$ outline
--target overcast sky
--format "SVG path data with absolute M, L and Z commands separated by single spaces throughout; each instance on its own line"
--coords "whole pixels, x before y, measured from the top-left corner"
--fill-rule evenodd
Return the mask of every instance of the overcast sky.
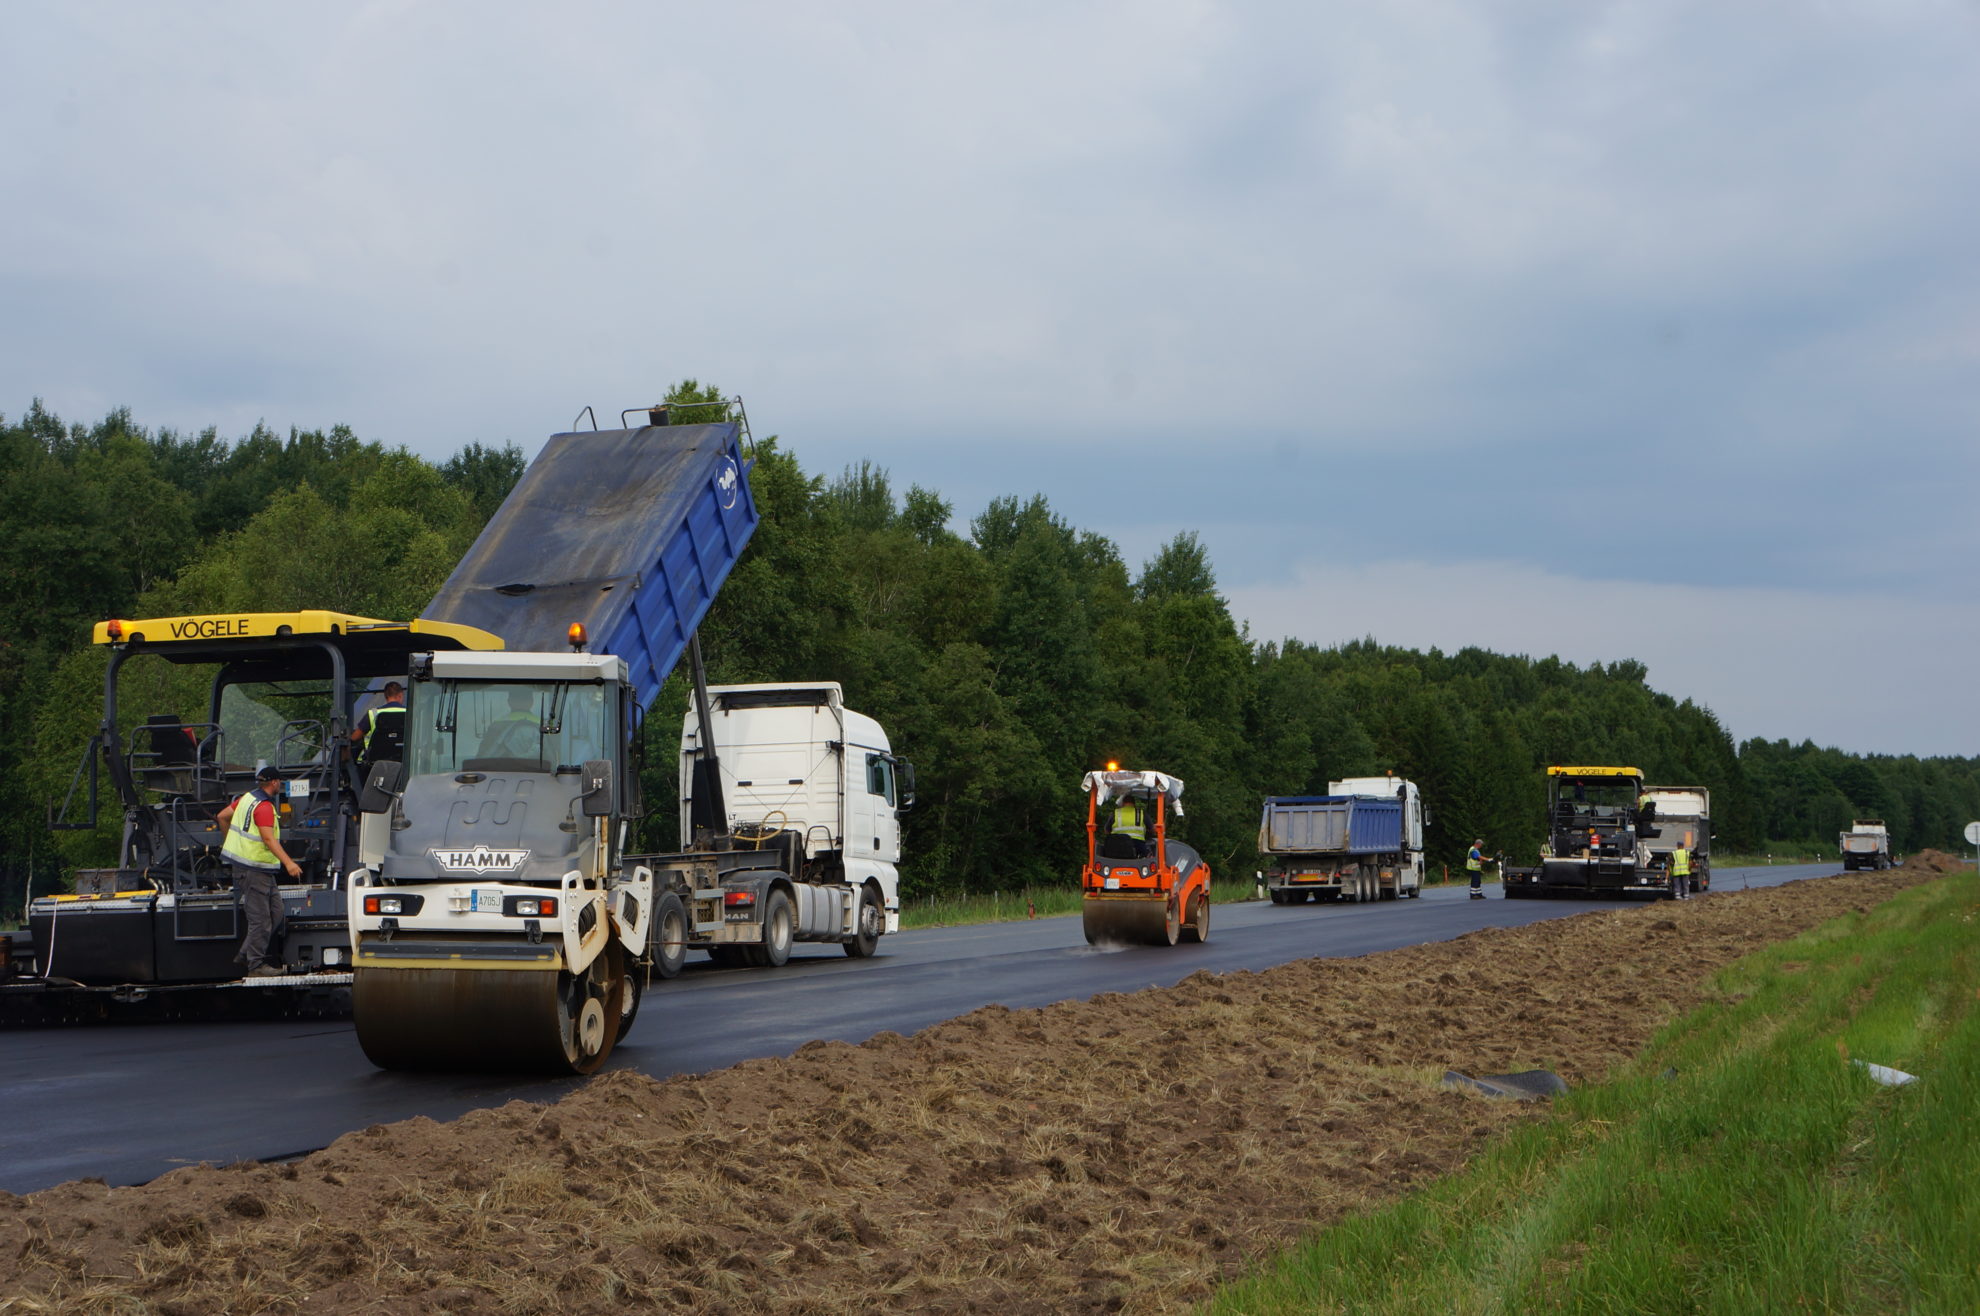
M 1074 524 L 1112 536 L 1135 566 L 1177 531 L 1197 530 L 1252 634 L 1646 661 L 1652 686 L 1712 707 L 1736 737 L 1807 738 L 1865 752 L 1980 754 L 1980 580 L 1980 5 L 1973 0 L 1528 0 L 1368 3 L 662 3 L 10 4 L 0 12 L 0 411 L 15 417 L 36 397 L 71 421 L 128 405 L 140 423 L 188 430 L 335 425 L 439 459 L 471 440 L 535 447 L 589 404 L 608 417 L 690 374 L 745 396 L 753 422 L 828 476 L 863 458 L 952 499 L 961 530 L 992 496 L 1041 493 Z

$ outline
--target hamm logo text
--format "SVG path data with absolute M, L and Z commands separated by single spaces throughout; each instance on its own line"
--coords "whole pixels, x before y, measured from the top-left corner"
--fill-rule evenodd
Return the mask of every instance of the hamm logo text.
M 521 868 L 531 852 L 525 849 L 495 849 L 484 847 L 457 849 L 434 849 L 429 852 L 444 871 L 482 874 L 500 872 L 512 872 Z

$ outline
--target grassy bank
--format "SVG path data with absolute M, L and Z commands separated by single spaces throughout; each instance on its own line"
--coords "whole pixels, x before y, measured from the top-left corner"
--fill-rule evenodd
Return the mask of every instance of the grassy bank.
M 1266 1316 L 1271 1313 L 1565 1310 L 1612 1312 L 1896 1311 L 1965 1313 L 1980 1310 L 1980 1193 L 1980 1097 L 1980 880 L 1967 871 L 1739 961 L 1714 979 L 1716 1002 L 1676 1021 L 1613 1083 L 1562 1097 L 1553 1116 L 1519 1131 L 1457 1175 L 1380 1212 L 1343 1221 L 1207 1304 L 1214 1316 Z M 1855 1058 L 1920 1075 L 1905 1087 L 1880 1086 Z

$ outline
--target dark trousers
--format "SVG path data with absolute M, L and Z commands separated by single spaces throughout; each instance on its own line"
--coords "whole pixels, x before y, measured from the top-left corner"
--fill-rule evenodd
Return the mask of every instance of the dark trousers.
M 1471 892 L 1482 892 L 1482 868 L 1469 870 Z
M 280 873 L 233 865 L 233 883 L 237 901 L 244 913 L 246 929 L 244 939 L 236 960 L 249 969 L 268 961 L 268 951 L 272 937 L 284 921 L 284 910 L 279 891 Z

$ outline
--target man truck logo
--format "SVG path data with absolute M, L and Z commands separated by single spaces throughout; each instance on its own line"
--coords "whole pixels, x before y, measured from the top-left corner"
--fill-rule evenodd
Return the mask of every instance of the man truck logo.
M 724 465 L 716 478 L 717 491 L 723 510 L 730 510 L 735 506 L 740 482 L 740 473 L 733 459 L 725 459 Z
M 531 852 L 525 849 L 493 849 L 485 847 L 458 849 L 434 849 L 429 852 L 444 871 L 483 874 L 501 872 L 513 872 L 521 868 Z

